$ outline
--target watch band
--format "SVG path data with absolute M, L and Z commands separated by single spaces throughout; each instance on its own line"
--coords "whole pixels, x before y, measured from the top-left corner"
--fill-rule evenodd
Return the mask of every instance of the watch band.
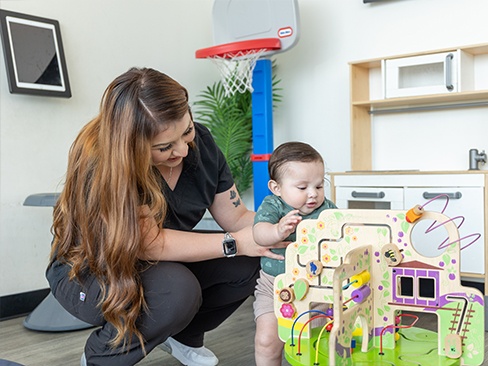
M 228 232 L 224 233 L 224 238 L 222 242 L 223 248 L 223 253 L 225 257 L 234 257 L 237 253 L 237 246 L 235 238 Z
M 227 231 L 224 235 L 224 240 L 232 239 L 235 240 L 232 235 L 228 232 Z

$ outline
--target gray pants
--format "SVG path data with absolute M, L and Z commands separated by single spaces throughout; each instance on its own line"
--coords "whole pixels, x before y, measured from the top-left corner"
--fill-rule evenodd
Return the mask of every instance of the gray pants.
M 259 258 L 236 257 L 218 259 L 194 263 L 159 262 L 140 273 L 149 310 L 140 314 L 137 326 L 146 341 L 145 348 L 148 353 L 170 336 L 182 343 L 192 347 L 202 347 L 205 332 L 216 328 L 236 310 L 254 290 L 259 269 Z M 134 365 L 144 357 L 142 348 L 137 339 L 132 340 L 129 349 L 118 347 L 114 349 L 110 347 L 109 342 L 115 336 L 115 328 L 109 323 L 105 321 L 97 305 L 100 299 L 100 286 L 93 276 L 86 278 L 83 286 L 65 276 L 52 291 L 54 296 L 67 311 L 85 322 L 99 326 L 88 338 L 85 348 L 85 353 L 88 365 Z

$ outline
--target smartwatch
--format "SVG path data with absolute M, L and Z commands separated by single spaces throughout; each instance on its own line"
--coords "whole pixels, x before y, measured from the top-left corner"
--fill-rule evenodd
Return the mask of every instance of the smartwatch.
M 225 233 L 223 243 L 222 241 L 223 247 L 223 253 L 225 257 L 234 257 L 237 253 L 237 248 L 236 241 L 229 232 Z

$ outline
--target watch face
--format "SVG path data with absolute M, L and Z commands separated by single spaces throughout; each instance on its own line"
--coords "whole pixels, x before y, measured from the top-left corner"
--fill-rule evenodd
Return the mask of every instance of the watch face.
M 229 256 L 237 254 L 237 250 L 236 241 L 233 239 L 227 239 L 223 241 L 223 247 L 224 255 Z

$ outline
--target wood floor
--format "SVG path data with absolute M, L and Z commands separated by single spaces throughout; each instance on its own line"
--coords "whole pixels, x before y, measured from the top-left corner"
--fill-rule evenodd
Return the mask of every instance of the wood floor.
M 18 318 L 0 322 L 0 358 L 19 363 L 26 366 L 75 366 L 79 364 L 85 341 L 93 329 L 57 333 L 45 332 L 38 332 L 26 329 L 22 325 L 24 318 Z M 254 339 L 255 325 L 252 306 L 253 298 L 249 298 L 232 316 L 217 329 L 207 334 L 205 340 L 205 345 L 215 353 L 220 361 L 219 365 L 226 366 L 254 366 Z M 146 366 L 182 366 L 178 361 L 160 349 L 156 349 L 137 365 Z M 282 365 L 289 365 L 285 360 Z
M 93 329 L 65 332 L 38 332 L 26 329 L 22 325 L 24 318 L 18 318 L 0 322 L 0 359 L 4 359 L 28 366 L 78 366 L 86 339 Z M 219 366 L 254 366 L 254 348 L 253 341 L 255 329 L 252 306 L 253 298 L 249 298 L 232 316 L 217 329 L 206 335 L 205 345 L 217 355 L 220 361 Z M 137 365 L 146 366 L 180 366 L 180 363 L 160 349 L 156 349 Z M 417 326 L 427 329 L 436 329 L 436 318 L 431 314 L 422 314 Z M 485 336 L 485 364 L 488 365 L 488 337 Z M 290 365 L 284 359 L 281 366 Z

